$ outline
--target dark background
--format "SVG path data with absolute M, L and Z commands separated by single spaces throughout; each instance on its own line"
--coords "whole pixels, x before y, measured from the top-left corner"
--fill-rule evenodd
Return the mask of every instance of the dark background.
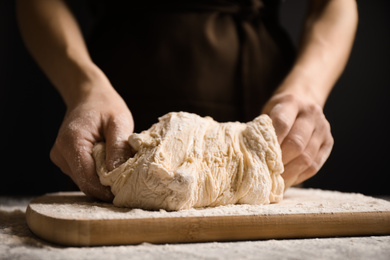
M 390 95 L 390 0 L 357 1 L 359 9 L 359 24 L 356 39 L 349 62 L 343 74 L 331 94 L 325 107 L 325 114 L 331 123 L 335 144 L 332 154 L 327 162 L 317 175 L 305 183 L 305 186 L 325 189 L 364 193 L 370 195 L 390 195 L 388 184 L 390 172 L 387 165 L 390 153 L 389 129 Z M 19 34 L 15 18 L 14 0 L 2 0 L 0 4 L 0 137 L 1 157 L 0 176 L 1 180 L 0 195 L 34 195 L 61 190 L 69 190 L 75 188 L 67 176 L 63 175 L 49 160 L 49 151 L 54 141 L 65 110 L 62 100 L 32 59 L 24 47 Z M 285 0 L 281 12 L 281 20 L 296 44 L 302 23 L 306 1 L 302 0 Z

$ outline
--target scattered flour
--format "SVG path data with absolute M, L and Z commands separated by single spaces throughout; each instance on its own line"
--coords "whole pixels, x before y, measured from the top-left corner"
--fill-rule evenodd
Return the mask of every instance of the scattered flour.
M 28 229 L 25 218 L 24 212 L 30 198 L 21 200 L 10 198 L 0 197 L 0 259 L 39 259 L 43 260 L 64 259 L 81 259 L 85 260 L 112 259 L 184 259 L 188 260 L 209 259 L 217 260 L 244 259 L 325 259 L 329 260 L 362 259 L 388 260 L 390 249 L 390 236 L 377 236 L 303 239 L 261 240 L 255 241 L 220 242 L 200 243 L 168 244 L 157 245 L 148 243 L 143 243 L 139 245 L 83 247 L 63 247 L 45 242 L 33 235 Z M 349 194 L 334 192 L 327 192 L 319 190 L 305 190 L 291 189 L 286 194 L 285 200 L 277 205 L 285 207 L 296 207 L 304 205 L 297 205 L 302 198 L 308 200 L 307 196 L 311 193 L 310 202 L 315 205 L 322 204 L 326 205 L 325 200 L 331 200 L 335 197 L 350 197 L 346 203 L 350 206 L 374 210 L 389 210 L 389 202 L 356 194 Z M 99 204 L 93 204 L 96 208 L 88 213 L 82 211 L 77 214 L 89 214 L 104 209 L 114 211 L 118 209 L 108 204 Z M 71 195 L 79 198 L 79 203 L 84 202 L 84 210 L 88 210 L 94 202 L 88 199 L 83 195 L 78 193 Z M 122 217 L 128 213 L 118 211 L 116 216 Z M 58 200 L 58 194 L 52 194 L 53 201 Z M 359 204 L 348 202 L 353 199 L 357 199 Z M 32 203 L 31 205 L 43 208 L 39 203 Z M 272 208 L 276 205 L 263 206 Z M 63 209 L 65 203 L 60 203 Z M 157 215 L 161 212 L 153 212 Z
M 48 216 L 57 218 L 70 219 L 123 219 L 146 218 L 187 217 L 193 217 L 247 215 L 300 214 L 330 213 L 349 212 L 363 212 L 390 211 L 390 202 L 356 193 L 345 193 L 334 191 L 327 191 L 316 189 L 312 189 L 290 188 L 285 194 L 284 200 L 276 204 L 262 205 L 231 205 L 182 210 L 169 212 L 164 210 L 155 211 L 151 211 L 139 209 L 120 208 L 108 203 L 97 202 L 87 197 L 80 192 L 64 193 L 55 193 L 42 197 L 36 199 L 30 203 L 30 207 L 34 210 Z

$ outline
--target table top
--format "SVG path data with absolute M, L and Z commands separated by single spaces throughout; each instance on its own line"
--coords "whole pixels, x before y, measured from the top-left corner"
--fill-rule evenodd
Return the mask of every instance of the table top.
M 0 197 L 0 259 L 67 259 L 71 256 L 74 259 L 163 259 L 167 258 L 174 259 L 293 259 L 390 259 L 390 236 L 348 237 L 301 239 L 287 239 L 232 242 L 190 243 L 182 244 L 154 244 L 144 243 L 139 245 L 119 246 L 87 247 L 63 247 L 45 242 L 34 236 L 28 228 L 25 218 L 25 210 L 32 197 Z

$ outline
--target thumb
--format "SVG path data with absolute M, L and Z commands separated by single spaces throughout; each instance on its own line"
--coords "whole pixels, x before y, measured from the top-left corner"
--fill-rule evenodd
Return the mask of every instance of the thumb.
M 133 131 L 134 126 L 131 118 L 126 120 L 113 120 L 108 124 L 105 135 L 106 141 L 106 165 L 108 170 L 111 171 L 113 170 L 130 158 L 132 154 L 131 148 L 128 142 L 128 137 Z M 118 123 L 115 121 L 119 121 Z

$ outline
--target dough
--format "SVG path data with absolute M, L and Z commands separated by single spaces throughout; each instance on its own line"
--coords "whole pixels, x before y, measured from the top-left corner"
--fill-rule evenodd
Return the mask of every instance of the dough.
M 173 112 L 160 117 L 158 122 L 149 129 L 138 134 L 134 133 L 129 138 L 129 143 L 136 151 L 135 155 L 113 171 L 108 172 L 105 163 L 105 143 L 100 143 L 95 146 L 93 152 L 96 163 L 97 172 L 103 185 L 110 186 L 115 197 L 113 202 L 115 206 L 132 208 L 178 210 L 198 207 L 215 206 L 233 204 L 267 204 L 271 202 L 277 202 L 282 199 L 284 190 L 284 182 L 281 175 L 284 169 L 281 157 L 281 152 L 271 120 L 267 115 L 262 115 L 247 123 L 234 122 L 218 123 L 210 117 L 201 117 L 195 114 L 183 112 Z

